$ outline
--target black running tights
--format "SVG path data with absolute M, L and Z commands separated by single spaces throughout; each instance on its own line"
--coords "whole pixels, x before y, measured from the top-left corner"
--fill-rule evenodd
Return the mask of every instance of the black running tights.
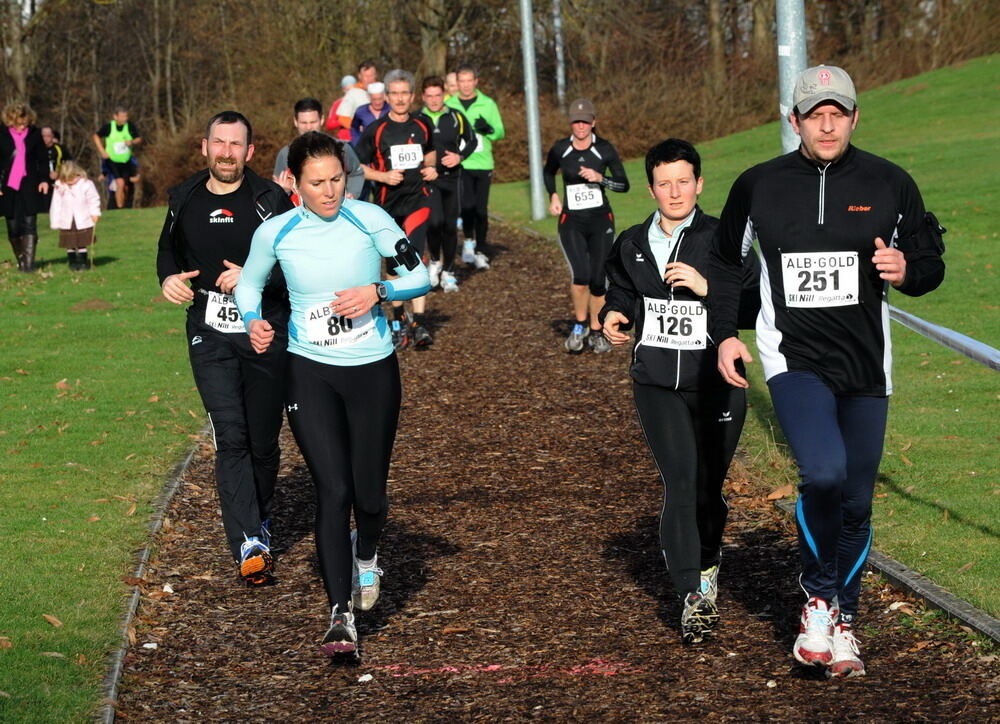
M 634 383 L 634 398 L 641 425 L 664 484 L 664 500 L 660 521 L 660 542 L 675 591 L 682 596 L 699 588 L 700 571 L 719 564 L 722 536 L 729 508 L 722 494 L 722 487 L 745 420 L 745 391 L 737 388 L 723 388 L 690 392 Z
M 388 504 L 386 484 L 401 402 L 401 387 L 398 362 L 395 353 L 377 362 L 356 366 L 339 366 L 317 362 L 295 354 L 289 354 L 288 389 L 286 409 L 290 426 L 313 478 L 317 495 L 316 541 L 319 564 L 330 603 L 345 611 L 351 596 L 352 555 L 350 539 L 352 509 L 358 534 L 357 556 L 364 561 L 375 556 L 378 541 L 387 518 Z

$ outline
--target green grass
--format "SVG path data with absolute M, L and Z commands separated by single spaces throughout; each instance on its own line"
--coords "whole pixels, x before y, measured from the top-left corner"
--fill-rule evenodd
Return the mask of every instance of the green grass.
M 6 564 L 0 567 L 0 633 L 12 646 L 0 649 L 0 692 L 0 721 L 86 721 L 96 704 L 109 650 L 115 643 L 127 587 L 119 578 L 132 572 L 133 552 L 144 544 L 151 501 L 162 485 L 164 474 L 191 443 L 190 435 L 201 427 L 203 415 L 186 361 L 183 311 L 160 298 L 152 261 L 163 209 L 107 213 L 99 225 L 96 268 L 86 273 L 69 273 L 53 232 L 42 228 L 41 273 L 29 277 L 9 268 L 0 270 L 0 301 L 5 331 L 0 360 L 0 532 Z M 55 628 L 42 615 L 54 616 L 64 625 Z
M 996 616 L 1000 616 L 1000 601 L 994 595 L 1000 581 L 1000 482 L 997 475 L 998 374 L 897 325 L 893 325 L 896 390 L 892 401 L 883 463 L 875 500 L 876 546 Z M 938 291 L 918 299 L 893 294 L 891 304 L 995 346 L 1000 346 L 1000 310 L 996 270 L 1000 198 L 996 182 L 1000 159 L 1000 129 L 988 120 L 1000 109 L 1000 96 L 983 90 L 1000 87 L 1000 56 L 992 55 L 862 93 L 860 124 L 854 140 L 858 146 L 893 160 L 912 174 L 921 189 L 926 204 L 947 228 L 947 279 Z M 776 122 L 699 146 L 706 181 L 701 203 L 707 212 L 719 214 L 731 183 L 740 172 L 781 152 Z M 743 441 L 766 485 L 776 486 L 795 479 L 789 461 L 775 462 L 775 444 L 781 457 L 786 452 L 776 429 L 759 365 L 753 365 L 752 410 Z M 555 237 L 555 219 L 531 221 L 527 182 L 499 185 L 492 191 L 491 206 L 501 217 Z M 611 195 L 620 230 L 645 218 L 652 210 L 641 159 L 625 163 L 634 188 L 627 195 Z

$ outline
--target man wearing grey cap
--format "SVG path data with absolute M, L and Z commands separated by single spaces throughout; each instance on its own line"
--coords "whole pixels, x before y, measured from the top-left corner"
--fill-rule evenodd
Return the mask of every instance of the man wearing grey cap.
M 736 323 L 743 258 L 756 240 L 761 261 L 761 308 L 756 325 L 758 349 L 777 418 L 799 467 L 800 481 L 796 515 L 802 570 L 799 581 L 806 597 L 792 654 L 802 664 L 823 668 L 831 678 L 865 674 L 854 634 L 863 567 L 871 545 L 871 502 L 882 450 L 892 378 L 887 296 L 890 288 L 915 297 L 934 290 L 944 278 L 942 230 L 933 215 L 926 212 L 917 185 L 902 168 L 850 144 L 859 119 L 855 86 L 842 68 L 822 65 L 802 71 L 796 82 L 789 121 L 801 140 L 798 150 L 750 168 L 735 181 L 722 214 L 709 277 L 710 334 L 719 344 L 718 367 L 725 381 L 738 387 L 749 386 L 737 365 L 753 361 L 747 347 L 739 340 Z

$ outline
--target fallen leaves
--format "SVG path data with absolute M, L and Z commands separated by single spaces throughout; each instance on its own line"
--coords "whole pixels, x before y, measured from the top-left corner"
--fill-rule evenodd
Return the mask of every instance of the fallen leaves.
M 969 570 L 975 565 L 975 561 L 971 561 L 958 568 L 957 571 L 959 573 L 963 573 Z
M 0 636 L 0 650 L 13 648 L 13 643 L 9 637 L 4 636 Z
M 50 624 L 54 627 L 59 628 L 64 625 L 62 621 L 54 615 L 46 614 L 42 614 L 42 617 Z
M 794 491 L 794 487 L 791 485 L 784 485 L 774 490 L 767 495 L 767 500 L 777 500 L 792 495 Z

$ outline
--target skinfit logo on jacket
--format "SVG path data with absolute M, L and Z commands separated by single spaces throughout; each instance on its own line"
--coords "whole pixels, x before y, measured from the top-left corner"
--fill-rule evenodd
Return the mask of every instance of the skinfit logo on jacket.
M 234 223 L 234 217 L 233 212 L 229 211 L 230 210 L 219 208 L 209 214 L 209 223 Z

